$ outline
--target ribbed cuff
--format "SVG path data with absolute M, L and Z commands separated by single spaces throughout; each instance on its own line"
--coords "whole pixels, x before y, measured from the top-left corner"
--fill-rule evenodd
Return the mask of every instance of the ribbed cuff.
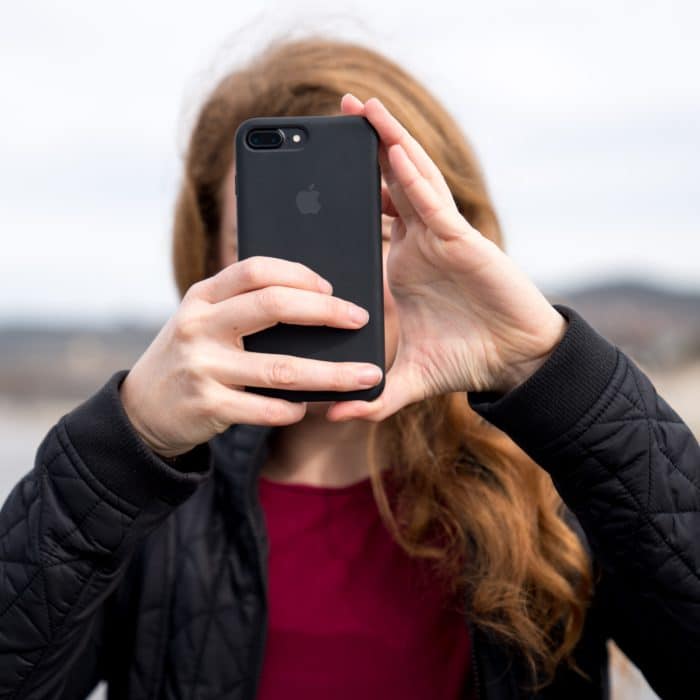
M 70 441 L 85 465 L 101 484 L 122 499 L 138 508 L 145 507 L 154 497 L 176 506 L 184 501 L 211 472 L 209 443 L 202 443 L 178 458 L 176 465 L 169 465 L 147 445 L 136 431 L 125 412 L 118 388 L 128 373 L 128 369 L 118 371 L 91 397 L 61 418 Z
M 521 384 L 505 394 L 491 391 L 469 392 L 467 396 L 470 406 L 481 416 L 508 435 L 523 448 L 536 448 L 545 445 L 574 426 L 594 404 L 609 383 L 618 360 L 618 348 L 602 336 L 575 310 L 565 305 L 556 304 L 552 306 L 568 320 L 568 326 L 562 339 L 541 367 Z

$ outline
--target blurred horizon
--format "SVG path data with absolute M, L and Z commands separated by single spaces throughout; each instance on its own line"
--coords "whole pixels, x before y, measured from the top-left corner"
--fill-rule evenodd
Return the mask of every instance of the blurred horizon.
M 127 308 L 115 309 L 100 312 L 66 309 L 51 313 L 37 309 L 9 311 L 0 309 L 0 332 L 9 329 L 30 329 L 41 328 L 61 330 L 67 329 L 114 328 L 153 328 L 163 324 L 177 309 L 177 300 L 170 306 L 144 313 Z M 607 304 L 621 296 L 648 296 L 660 299 L 666 298 L 673 302 L 696 301 L 700 310 L 700 285 L 673 285 L 633 275 L 618 275 L 598 279 L 584 280 L 577 284 L 548 287 L 540 286 L 541 291 L 552 303 L 585 299 L 587 304 L 592 298 L 599 298 Z

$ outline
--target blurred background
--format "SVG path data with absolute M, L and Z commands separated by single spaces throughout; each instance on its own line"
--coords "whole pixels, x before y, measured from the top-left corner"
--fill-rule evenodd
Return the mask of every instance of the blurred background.
M 137 3 L 47 2 L 4 4 L 0 12 L 0 73 L 4 103 L 0 120 L 0 502 L 31 465 L 39 442 L 58 418 L 101 386 L 115 370 L 131 366 L 178 304 L 170 263 L 170 225 L 186 136 L 200 99 L 223 72 L 255 53 L 272 37 L 317 32 L 353 39 L 384 51 L 419 77 L 457 117 L 480 157 L 505 230 L 507 251 L 551 299 L 574 306 L 604 335 L 621 347 L 646 370 L 663 396 L 695 430 L 700 432 L 700 83 L 695 72 L 700 62 L 700 4 L 691 1 L 606 1 L 504 0 L 415 3 L 398 0 L 350 2 L 258 2 Z M 616 700 L 655 697 L 636 670 L 616 652 L 613 694 Z

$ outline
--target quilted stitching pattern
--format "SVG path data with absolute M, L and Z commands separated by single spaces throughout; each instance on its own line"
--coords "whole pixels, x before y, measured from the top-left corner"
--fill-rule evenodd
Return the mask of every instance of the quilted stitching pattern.
M 2 606 L 0 610 L 0 643 L 3 672 L 0 676 L 0 697 L 14 698 L 26 695 L 38 670 L 55 668 L 72 661 L 81 651 L 82 629 L 91 622 L 88 617 L 82 625 L 75 625 L 72 617 L 87 599 L 93 604 L 110 582 L 109 567 L 103 567 L 119 548 L 136 513 L 117 498 L 100 492 L 85 473 L 85 467 L 71 461 L 64 448 L 66 437 L 60 424 L 51 430 L 38 450 L 35 468 L 16 486 L 0 516 L 0 574 L 3 584 Z M 31 626 L 31 634 L 27 633 L 27 623 Z
M 258 651 L 256 641 L 265 624 L 262 591 L 260 587 L 258 553 L 244 497 L 247 481 L 257 465 L 251 463 L 251 452 L 263 439 L 267 431 L 253 426 L 239 426 L 213 441 L 215 452 L 220 459 L 212 488 L 202 489 L 176 512 L 177 561 L 175 578 L 172 620 L 168 641 L 165 696 L 169 698 L 248 698 L 253 696 Z
M 69 680 L 64 672 L 85 654 L 96 620 L 93 616 L 120 578 L 122 566 L 140 540 L 171 510 L 171 506 L 156 500 L 146 509 L 140 510 L 104 487 L 93 475 L 74 450 L 62 420 L 48 432 L 37 451 L 34 468 L 13 489 L 0 513 L 0 640 L 0 698 L 58 698 Z
M 611 636 L 642 670 L 661 697 L 678 697 L 678 689 L 700 681 L 697 660 L 700 650 L 700 452 L 698 442 L 675 411 L 658 395 L 652 383 L 631 359 L 620 353 L 613 379 L 596 405 L 571 429 L 547 445 L 532 451 L 534 458 L 549 470 L 565 502 L 576 514 L 604 572 L 599 594 Z

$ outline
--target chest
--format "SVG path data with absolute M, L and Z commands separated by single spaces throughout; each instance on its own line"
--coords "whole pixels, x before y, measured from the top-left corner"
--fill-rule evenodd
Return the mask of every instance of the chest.
M 410 557 L 394 540 L 376 508 L 369 479 L 340 489 L 283 484 L 263 480 L 260 485 L 260 498 L 264 512 L 268 542 L 268 616 L 259 700 L 272 700 L 279 697 L 312 699 L 332 696 L 336 698 L 459 698 L 469 670 L 471 655 L 469 631 L 462 613 L 448 598 L 427 561 Z

